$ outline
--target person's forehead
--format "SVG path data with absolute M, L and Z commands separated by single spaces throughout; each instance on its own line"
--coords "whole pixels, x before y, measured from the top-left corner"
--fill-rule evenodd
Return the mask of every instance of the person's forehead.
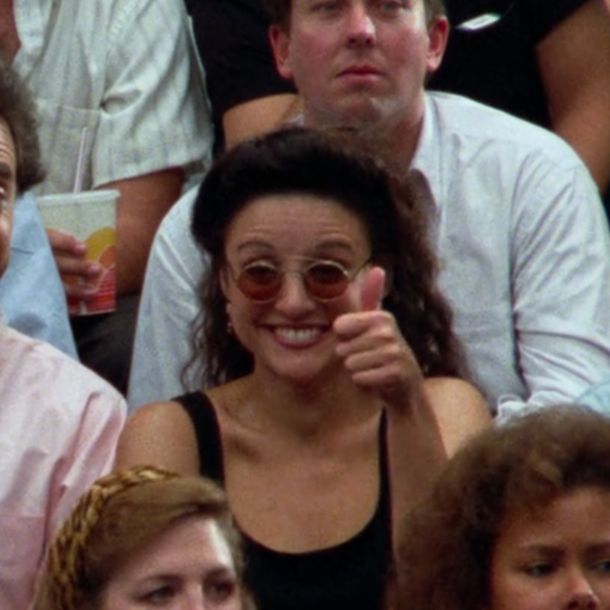
M 16 156 L 15 143 L 11 131 L 7 122 L 0 116 L 0 176 L 7 178 L 15 178 L 16 168 Z

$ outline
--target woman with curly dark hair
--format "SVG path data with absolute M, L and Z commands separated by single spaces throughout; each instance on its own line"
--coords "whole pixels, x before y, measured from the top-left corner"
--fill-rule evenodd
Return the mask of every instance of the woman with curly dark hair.
M 434 285 L 436 265 L 427 243 L 427 209 L 409 182 L 393 177 L 392 171 L 363 151 L 368 147 L 349 133 L 326 134 L 294 127 L 237 146 L 217 162 L 200 188 L 191 225 L 211 264 L 202 284 L 202 316 L 195 339 L 197 356 L 214 388 L 139 409 L 128 424 L 119 448 L 119 466 L 149 462 L 187 473 L 202 473 L 221 481 L 246 542 L 246 579 L 263 609 L 374 609 L 382 606 L 385 578 L 391 565 L 392 521 L 421 499 L 450 453 L 469 433 L 487 424 L 489 417 L 485 402 L 472 386 L 458 378 L 463 362 L 452 331 L 450 311 Z
M 491 428 L 472 440 L 454 456 L 429 498 L 410 514 L 401 533 L 396 567 L 397 583 L 387 607 L 396 610 L 592 610 L 610 608 L 610 418 L 574 405 L 545 408 L 518 416 L 501 426 Z

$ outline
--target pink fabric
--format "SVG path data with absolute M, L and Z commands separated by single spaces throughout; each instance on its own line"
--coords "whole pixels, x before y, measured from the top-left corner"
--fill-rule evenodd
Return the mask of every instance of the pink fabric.
M 32 599 L 36 575 L 43 559 L 46 546 L 79 497 L 94 480 L 111 469 L 119 433 L 124 422 L 126 406 L 121 395 L 99 377 L 49 345 L 28 338 L 0 323 L 0 609 L 5 610 L 26 610 Z

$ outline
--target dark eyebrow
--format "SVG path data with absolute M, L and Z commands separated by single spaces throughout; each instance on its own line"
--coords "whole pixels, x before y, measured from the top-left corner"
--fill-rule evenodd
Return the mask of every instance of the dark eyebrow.
M 592 554 L 605 553 L 610 553 L 610 541 L 608 542 L 602 542 L 595 544 L 590 545 L 587 549 L 588 552 Z

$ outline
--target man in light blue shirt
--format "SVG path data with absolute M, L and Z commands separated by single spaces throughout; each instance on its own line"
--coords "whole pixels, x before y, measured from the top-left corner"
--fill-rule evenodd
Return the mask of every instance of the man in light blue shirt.
M 67 312 L 65 294 L 34 197 L 29 191 L 19 197 L 15 204 L 9 263 L 5 273 L 0 279 L 0 309 L 7 325 L 31 337 L 48 342 L 65 353 L 77 359 L 77 354 Z

